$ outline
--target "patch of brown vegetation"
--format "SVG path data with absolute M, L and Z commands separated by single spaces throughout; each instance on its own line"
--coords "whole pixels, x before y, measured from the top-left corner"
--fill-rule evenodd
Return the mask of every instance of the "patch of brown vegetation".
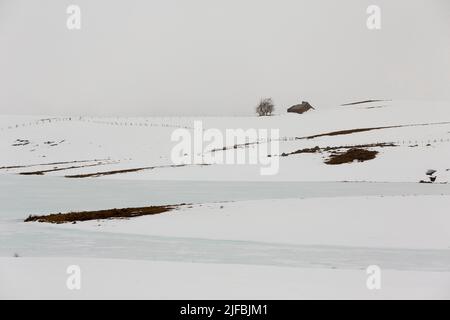
M 366 107 L 366 109 L 375 109 L 384 108 L 387 106 L 374 106 L 370 107 Z
M 290 155 L 306 153 L 316 153 L 321 152 L 322 149 L 319 147 L 317 146 L 313 148 L 307 148 L 301 149 L 288 153 L 283 153 L 279 156 L 284 157 L 285 157 Z
M 150 170 L 156 168 L 154 167 L 141 167 L 137 168 L 125 169 L 100 172 L 90 173 L 85 174 L 67 175 L 64 177 L 69 178 L 79 178 L 98 177 L 110 175 L 126 173 L 139 172 L 137 171 Z
M 349 103 L 343 104 L 340 106 L 350 106 L 354 105 L 363 104 L 374 102 L 379 102 L 388 101 L 390 100 L 363 100 L 365 101 L 360 101 Z
M 37 166 L 46 166 L 53 165 L 72 164 L 78 163 L 93 162 L 106 161 L 111 159 L 96 159 L 92 160 L 82 160 L 70 161 L 60 162 L 44 163 L 38 164 L 24 165 L 8 166 L 4 166 L 0 167 L 0 170 L 5 169 L 14 169 L 27 168 Z
M 390 142 L 385 142 L 387 143 L 382 143 L 362 144 L 358 145 L 342 146 L 335 146 L 322 148 L 323 151 L 329 151 L 341 149 L 363 148 L 382 147 L 394 147 L 398 146 L 394 143 Z
M 312 139 L 320 137 L 329 136 L 346 135 L 350 134 L 363 132 L 375 130 L 387 129 L 392 128 L 396 128 L 400 126 L 390 126 L 388 127 L 381 127 L 361 128 L 351 129 L 335 131 L 314 135 L 298 138 L 299 139 Z
M 14 146 L 25 146 L 31 143 L 30 142 L 30 141 L 25 139 L 16 139 L 16 141 L 11 145 Z
M 212 153 L 220 151 L 225 151 L 233 149 L 241 148 L 245 148 L 250 146 L 252 145 L 256 145 L 260 144 L 260 141 L 255 141 L 257 142 L 248 142 L 241 144 L 236 144 L 232 146 L 225 146 L 221 148 L 212 149 L 208 152 Z
M 325 161 L 326 164 L 331 165 L 335 165 L 347 163 L 351 163 L 356 160 L 359 162 L 362 162 L 374 159 L 378 153 L 378 151 L 359 148 L 352 148 L 343 153 L 335 153 L 331 154 L 329 159 Z
M 322 147 L 317 146 L 313 148 L 307 148 L 301 149 L 288 153 L 283 153 L 279 156 L 284 157 L 291 155 L 306 153 L 315 153 L 326 152 L 343 149 L 365 148 L 380 147 L 396 147 L 397 145 L 391 142 L 388 143 L 384 143 L 362 144 L 358 145 L 336 146 L 329 146 L 321 148 Z
M 139 171 L 156 169 L 163 168 L 174 168 L 188 166 L 185 164 L 182 164 L 178 165 L 166 165 L 158 166 L 142 167 L 126 169 L 108 171 L 91 173 L 84 174 L 68 175 L 64 176 L 67 178 L 81 178 L 98 177 L 111 175 L 127 173 L 139 172 Z M 197 164 L 200 166 L 206 166 L 210 164 L 208 164 Z
M 412 124 L 405 125 L 385 126 L 377 127 L 359 128 L 343 130 L 334 131 L 330 132 L 302 137 L 296 137 L 297 140 L 308 139 L 312 139 L 320 137 L 329 136 L 345 135 L 350 134 L 369 131 L 376 130 L 388 129 L 397 128 L 409 127 L 424 126 L 435 125 L 450 124 L 450 122 L 447 121 L 445 122 L 430 123 Z
M 110 163 L 103 162 L 99 162 L 99 163 L 87 165 L 75 166 L 66 167 L 49 169 L 45 170 L 34 171 L 28 172 L 21 172 L 18 174 L 23 175 L 43 175 L 46 173 L 52 172 L 69 170 L 74 169 L 82 168 L 91 167 L 109 164 L 115 164 L 119 162 L 108 162 Z
M 183 204 L 175 206 L 159 206 L 141 207 L 133 208 L 111 209 L 95 211 L 87 211 L 77 212 L 61 213 L 45 215 L 31 215 L 23 221 L 27 222 L 42 222 L 59 224 L 64 223 L 73 223 L 79 221 L 97 220 L 106 219 L 118 219 L 131 218 L 141 216 L 158 214 L 169 211 L 181 205 Z

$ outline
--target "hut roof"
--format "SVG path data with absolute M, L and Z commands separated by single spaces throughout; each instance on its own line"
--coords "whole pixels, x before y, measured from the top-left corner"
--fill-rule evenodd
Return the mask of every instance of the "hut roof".
M 314 110 L 314 106 L 313 108 L 308 102 L 304 101 L 300 104 L 294 105 L 287 109 L 288 112 L 293 112 L 301 114 L 312 109 Z

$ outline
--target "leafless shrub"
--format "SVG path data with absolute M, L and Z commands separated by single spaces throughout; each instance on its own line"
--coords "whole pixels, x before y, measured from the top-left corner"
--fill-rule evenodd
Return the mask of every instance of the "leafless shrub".
M 266 98 L 261 100 L 256 108 L 256 113 L 260 116 L 269 116 L 273 113 L 274 109 L 274 104 L 272 99 L 270 98 Z

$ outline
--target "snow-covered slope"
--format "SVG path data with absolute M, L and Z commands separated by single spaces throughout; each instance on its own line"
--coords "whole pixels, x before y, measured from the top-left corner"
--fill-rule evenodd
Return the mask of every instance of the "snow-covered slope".
M 72 224 L 55 225 L 55 228 L 65 228 L 91 231 L 175 237 L 241 241 L 253 241 L 302 245 L 307 245 L 415 249 L 450 249 L 450 235 L 449 231 L 450 217 L 448 210 L 450 203 L 450 196 L 439 196 L 358 197 L 267 200 L 205 204 L 182 207 L 175 211 L 159 215 L 141 217 L 128 220 L 105 220 L 100 223 L 94 220 Z
M 450 272 L 425 272 L 384 270 L 382 277 L 382 290 L 368 290 L 366 286 L 367 278 L 366 270 L 303 269 L 282 267 L 245 265 L 182 263 L 127 260 L 64 258 L 0 258 L 0 299 L 445 299 L 449 299 Z M 64 272 L 71 264 L 81 267 L 82 277 L 80 290 L 69 290 L 66 285 L 68 275 Z
M 353 181 L 417 181 L 427 178 L 424 174 L 427 169 L 437 169 L 438 182 L 448 182 L 450 174 L 450 103 L 394 101 L 379 101 L 312 111 L 304 114 L 283 114 L 270 117 L 256 117 L 114 118 L 72 117 L 42 117 L 0 116 L 0 173 L 26 173 L 43 171 L 42 174 L 64 176 L 126 170 L 104 177 L 128 179 L 246 180 Z M 176 128 L 186 128 L 192 131 L 195 121 L 202 120 L 204 129 L 216 128 L 222 131 L 232 128 L 280 129 L 279 153 L 271 155 L 279 160 L 279 173 L 272 176 L 260 176 L 260 165 L 219 165 L 203 166 L 193 165 L 174 167 L 170 155 L 176 142 L 171 141 L 171 135 Z M 330 151 L 295 154 L 284 157 L 278 157 L 283 153 L 287 154 L 305 148 L 347 147 L 382 143 L 393 143 L 390 147 L 374 146 L 365 148 L 379 152 L 374 160 L 327 166 L 324 162 L 330 156 Z M 229 150 L 218 153 L 235 152 L 233 145 L 228 144 Z M 254 148 L 261 145 L 255 144 L 248 148 Z
M 6 258 L 0 258 L 0 298 L 208 298 L 448 298 L 450 254 L 448 183 L 450 175 L 450 103 L 375 101 L 312 111 L 302 115 L 285 113 L 269 117 L 104 118 L 79 116 L 63 117 L 0 116 L 0 177 L 3 199 L 0 209 L 0 250 Z M 174 130 L 185 129 L 192 134 L 195 121 L 202 121 L 204 129 L 280 129 L 279 150 L 270 152 L 270 160 L 279 161 L 279 172 L 272 176 L 261 176 L 259 165 L 196 165 L 174 166 L 170 155 L 176 143 L 170 140 Z M 22 222 L 27 215 L 62 211 L 102 209 L 135 205 L 174 204 L 188 203 L 169 213 L 126 220 L 87 221 L 64 225 L 51 225 Z M 437 170 L 437 180 L 435 185 L 408 183 L 242 183 L 234 182 L 213 187 L 213 182 L 112 181 L 107 179 L 178 180 L 256 180 L 341 181 L 395 181 L 416 182 L 429 179 L 424 173 L 429 169 Z M 330 165 L 325 162 L 335 153 L 341 154 L 353 148 L 377 152 L 375 158 L 364 161 Z M 78 294 L 66 289 L 66 267 L 73 264 L 81 266 L 86 285 Z M 370 291 L 366 286 L 368 265 L 378 265 L 383 271 L 383 291 Z M 250 150 L 267 145 L 266 141 L 250 140 L 248 145 L 240 146 L 225 141 L 216 154 L 229 155 L 239 149 Z M 304 192 L 305 188 L 324 188 L 319 192 Z M 9 176 L 5 174 L 32 174 L 38 177 Z M 104 285 L 112 278 L 120 279 L 112 286 Z M 256 190 L 255 185 L 262 187 L 261 195 L 255 197 Z M 73 179 L 45 177 L 41 175 L 69 177 Z M 296 191 L 287 194 L 287 187 Z

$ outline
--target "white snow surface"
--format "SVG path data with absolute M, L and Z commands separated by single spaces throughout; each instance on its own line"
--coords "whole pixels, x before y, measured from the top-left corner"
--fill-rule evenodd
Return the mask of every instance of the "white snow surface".
M 188 204 L 166 213 L 129 219 L 79 222 L 75 224 L 51 225 L 22 222 L 33 204 L 46 213 L 46 197 L 52 196 L 43 179 L 42 193 L 26 194 L 24 199 L 9 199 L 8 206 L 1 208 L 0 229 L 8 231 L 1 235 L 13 247 L 30 251 L 30 239 L 40 239 L 39 243 L 47 247 L 28 257 L 0 257 L 0 298 L 89 299 L 98 298 L 203 299 L 351 299 L 450 299 L 450 233 L 450 194 L 343 197 L 274 199 Z M 429 169 L 437 170 L 437 185 L 419 185 L 429 187 L 445 187 L 450 178 L 450 102 L 379 101 L 317 110 L 300 115 L 280 113 L 271 117 L 153 117 L 23 116 L 0 116 L 0 176 L 40 171 L 47 176 L 62 176 L 144 168 L 135 172 L 121 173 L 94 178 L 112 185 L 111 179 L 125 179 L 117 182 L 138 183 L 132 180 L 162 180 L 259 181 L 335 181 L 414 182 L 427 178 L 425 172 Z M 171 152 L 176 143 L 170 140 L 175 129 L 185 128 L 191 132 L 195 121 L 202 120 L 204 129 L 280 129 L 280 152 L 271 156 L 279 161 L 279 172 L 272 176 L 261 176 L 259 165 L 220 165 L 172 167 Z M 393 142 L 393 147 L 368 147 L 379 152 L 374 160 L 337 165 L 324 164 L 330 152 L 296 154 L 284 157 L 278 155 L 306 148 L 350 146 Z M 373 262 L 382 267 L 382 290 L 368 290 L 366 267 Z M 69 265 L 80 265 L 82 272 L 82 290 L 69 290 L 66 285 Z M 24 190 L 26 180 L 4 179 L 3 198 L 9 189 Z M 73 199 L 72 189 L 65 184 L 53 205 L 59 208 L 65 205 L 64 199 Z M 68 247 L 76 255 L 39 256 L 39 252 Z M 308 136 L 364 128 L 372 130 L 304 139 Z M 106 189 L 95 204 L 110 208 Z M 114 259 L 85 254 L 90 251 L 106 250 Z M 148 260 L 127 259 L 135 253 Z M 218 153 L 233 153 L 233 144 L 223 144 L 231 150 Z M 142 199 L 133 199 L 137 204 L 146 201 L 144 189 Z M 13 201 L 24 201 L 24 206 L 15 206 Z M 170 253 L 179 253 L 179 260 L 174 260 Z M 52 243 L 53 236 L 61 239 L 61 243 Z M 100 248 L 91 248 L 92 243 L 100 244 Z M 130 255 L 114 255 L 124 251 Z M 153 255 L 161 260 L 147 259 Z
M 88 221 L 71 224 L 56 225 L 55 228 L 71 228 L 91 231 L 161 236 L 199 238 L 222 240 L 234 240 L 309 245 L 343 246 L 387 248 L 432 249 L 450 249 L 450 215 L 448 211 L 450 204 L 450 196 L 401 196 L 399 197 L 350 197 L 246 201 L 185 206 L 177 210 L 159 215 L 145 216 L 127 220 Z
M 126 260 L 65 258 L 0 258 L 0 299 L 160 299 L 450 299 L 450 272 L 416 272 L 387 270 L 382 272 L 382 285 L 380 290 L 369 290 L 366 284 L 367 280 L 366 270 L 301 269 L 297 268 L 237 265 L 157 262 Z M 70 275 L 66 274 L 67 267 L 76 265 L 80 268 L 81 273 L 80 290 L 69 290 L 66 284 Z
M 0 116 L 0 167 L 35 165 L 27 168 L 3 168 L 0 173 L 14 173 L 53 169 L 65 169 L 44 173 L 59 176 L 148 167 L 158 168 L 104 176 L 105 179 L 206 180 L 285 180 L 308 181 L 401 181 L 416 182 L 427 178 L 424 173 L 429 169 L 437 170 L 437 182 L 448 182 L 450 173 L 450 103 L 407 101 L 382 101 L 311 111 L 301 115 L 283 113 L 270 117 L 201 117 L 103 118 L 74 116 L 70 117 L 38 117 Z M 396 147 L 373 147 L 369 149 L 379 151 L 376 158 L 370 161 L 336 165 L 323 164 L 329 153 L 299 154 L 279 158 L 279 172 L 272 176 L 261 176 L 260 165 L 223 165 L 172 167 L 171 150 L 177 143 L 171 140 L 172 132 L 179 128 L 186 128 L 192 132 L 194 121 L 203 121 L 203 129 L 216 128 L 225 134 L 225 129 L 280 129 L 280 153 L 287 153 L 306 148 L 346 146 L 379 143 L 394 143 Z M 336 131 L 387 126 L 401 126 L 342 135 L 326 136 L 309 139 L 294 139 Z M 30 141 L 25 145 L 13 146 L 18 139 Z M 74 164 L 51 164 L 57 162 L 67 162 L 86 161 Z M 220 153 L 236 152 L 231 150 Z

